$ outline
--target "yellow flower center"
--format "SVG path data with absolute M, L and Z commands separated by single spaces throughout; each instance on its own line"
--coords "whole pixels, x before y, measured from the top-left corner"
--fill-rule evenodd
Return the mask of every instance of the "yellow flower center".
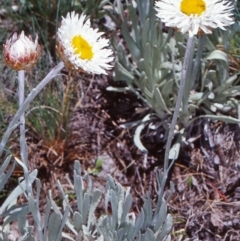
M 79 36 L 74 36 L 72 40 L 72 45 L 75 51 L 74 52 L 74 53 L 79 55 L 82 59 L 86 59 L 88 60 L 92 59 L 93 55 L 92 47 L 85 39 L 78 35 Z
M 204 0 L 182 0 L 180 7 L 182 12 L 187 15 L 190 16 L 191 14 L 200 16 L 206 9 L 206 5 Z

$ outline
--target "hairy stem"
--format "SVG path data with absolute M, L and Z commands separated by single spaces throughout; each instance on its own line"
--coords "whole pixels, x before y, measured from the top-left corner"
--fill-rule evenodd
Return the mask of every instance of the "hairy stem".
M 187 43 L 182 72 L 181 75 L 181 79 L 179 87 L 179 90 L 172 120 L 169 128 L 169 132 L 166 147 L 164 159 L 164 167 L 163 180 L 161 189 L 161 193 L 160 196 L 162 194 L 168 177 L 168 173 L 170 168 L 172 164 L 169 166 L 169 155 L 174 135 L 174 130 L 177 122 L 183 97 L 184 90 L 188 73 L 189 73 L 189 69 L 192 65 L 192 54 L 194 46 L 194 37 L 189 37 Z M 172 162 L 174 161 L 173 159 Z
M 20 152 L 21 160 L 24 165 L 23 166 L 24 177 L 26 181 L 26 188 L 27 194 L 32 193 L 31 186 L 29 181 L 28 166 L 28 156 L 26 140 L 25 131 L 25 112 L 23 112 L 20 117 Z M 23 105 L 25 96 L 25 72 L 24 70 L 20 70 L 19 72 L 18 70 L 18 96 L 19 108 Z

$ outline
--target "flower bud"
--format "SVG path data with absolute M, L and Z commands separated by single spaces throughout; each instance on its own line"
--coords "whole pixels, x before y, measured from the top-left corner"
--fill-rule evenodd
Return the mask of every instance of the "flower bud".
M 40 55 L 41 49 L 40 45 L 38 45 L 38 38 L 37 34 L 36 37 L 35 41 L 33 41 L 31 36 L 27 37 L 25 35 L 23 31 L 22 32 L 18 37 L 17 33 L 14 33 L 12 37 L 5 42 L 7 43 L 3 45 L 3 52 L 6 64 L 10 67 L 18 71 L 21 70 L 31 70 L 36 63 Z

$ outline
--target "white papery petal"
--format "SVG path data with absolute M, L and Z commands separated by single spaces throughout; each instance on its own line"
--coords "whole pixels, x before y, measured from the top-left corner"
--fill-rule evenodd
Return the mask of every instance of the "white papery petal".
M 67 59 L 69 60 L 76 70 L 84 70 L 85 72 L 97 74 L 108 74 L 105 72 L 113 67 L 109 63 L 114 59 L 112 56 L 113 53 L 112 50 L 108 49 L 109 45 L 109 41 L 106 39 L 100 37 L 104 34 L 102 32 L 98 32 L 98 29 L 91 28 L 90 21 L 89 19 L 87 20 L 85 15 L 83 14 L 80 16 L 74 12 L 72 12 L 67 14 L 66 18 L 63 18 L 60 26 L 57 33 L 59 44 L 62 45 L 65 56 L 62 56 L 64 59 L 63 61 Z M 81 36 L 91 47 L 93 52 L 93 56 L 90 60 L 81 58 L 79 54 L 76 54 L 72 44 L 72 39 L 76 36 Z
M 232 1 L 226 0 L 203 0 L 206 5 L 206 10 L 200 15 L 187 15 L 181 11 L 181 4 L 182 0 L 160 0 L 155 2 L 155 8 L 157 12 L 157 15 L 166 26 L 170 27 L 174 27 L 178 29 L 183 33 L 189 32 L 189 36 L 196 35 L 200 30 L 207 34 L 212 33 L 212 28 L 220 28 L 224 30 L 226 26 L 232 25 L 234 22 L 232 11 L 234 7 Z

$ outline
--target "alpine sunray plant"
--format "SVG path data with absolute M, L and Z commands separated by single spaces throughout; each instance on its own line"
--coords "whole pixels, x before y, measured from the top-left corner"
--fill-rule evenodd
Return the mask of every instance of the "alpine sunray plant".
M 216 120 L 221 120 L 233 123 L 239 123 L 238 119 L 224 115 L 224 109 L 235 108 L 236 104 L 234 97 L 240 88 L 237 86 L 232 87 L 231 84 L 237 85 L 239 80 L 237 75 L 228 72 L 228 61 L 227 54 L 213 46 L 222 41 L 225 45 L 231 35 L 236 29 L 228 27 L 234 23 L 232 1 L 185 0 L 169 1 L 156 1 L 154 11 L 154 1 L 131 1 L 127 6 L 127 16 L 120 1 L 117 0 L 117 6 L 113 6 L 110 16 L 121 28 L 126 45 L 115 43 L 116 56 L 115 73 L 115 80 L 125 81 L 128 87 L 124 91 L 131 90 L 151 108 L 158 116 L 160 125 L 164 127 L 166 133 L 162 133 L 166 144 L 163 170 L 165 178 L 163 182 L 165 186 L 169 170 L 178 156 L 187 128 L 191 126 L 193 120 L 197 117 L 197 113 L 206 113 L 203 116 Z M 148 110 L 144 118 L 132 125 L 138 125 L 135 132 L 134 141 L 138 148 L 143 152 L 147 152 L 140 139 L 141 133 L 145 126 L 152 129 L 156 120 L 153 113 Z M 215 70 L 208 70 L 212 63 L 217 66 Z M 185 46 L 185 36 L 181 33 L 185 33 L 189 36 Z M 166 29 L 162 25 L 174 27 L 176 29 Z M 120 125 L 125 128 L 131 126 L 127 123 Z M 216 41 L 213 45 L 211 33 Z M 171 145 L 175 135 L 175 143 Z M 164 123 L 172 121 L 170 125 Z M 215 12 L 220 14 L 215 17 Z M 161 23 L 156 17 L 160 17 Z
M 35 231 L 37 234 L 37 240 L 61 240 L 62 236 L 72 240 L 69 236 L 62 231 L 65 225 L 69 226 L 72 231 L 77 234 L 72 225 L 67 223 L 69 212 L 71 208 L 60 184 L 58 183 L 60 190 L 63 194 L 65 203 L 63 215 L 61 214 L 50 193 L 46 206 L 45 225 L 43 231 L 40 210 L 40 197 L 41 183 L 37 176 L 38 171 L 36 169 L 29 173 L 28 168 L 28 155 L 26 146 L 25 129 L 25 113 L 30 103 L 45 86 L 61 71 L 64 65 L 61 61 L 30 93 L 25 100 L 24 93 L 24 70 L 31 70 L 40 54 L 40 48 L 36 39 L 35 44 L 31 38 L 26 38 L 23 32 L 19 37 L 15 34 L 12 39 L 7 40 L 4 52 L 7 64 L 19 71 L 19 108 L 9 125 L 4 135 L 0 144 L 0 156 L 2 156 L 6 144 L 11 133 L 18 125 L 20 119 L 20 146 L 21 160 L 16 157 L 13 159 L 24 169 L 24 179 L 19 179 L 19 184 L 11 193 L 0 208 L 0 216 L 4 218 L 4 223 L 1 229 L 1 240 L 8 240 L 7 231 L 7 226 L 10 222 L 18 220 L 19 231 L 22 235 L 21 239 L 28 240 L 34 240 Z M 58 44 L 63 50 L 60 55 L 69 70 L 72 70 L 71 64 L 75 70 L 99 74 L 106 74 L 106 70 L 111 68 L 109 62 L 113 60 L 112 51 L 108 49 L 108 40 L 101 38 L 102 34 L 91 28 L 89 19 L 85 22 L 85 16 L 81 14 L 80 19 L 74 12 L 67 15 L 58 31 L 59 40 Z M 88 230 L 95 221 L 93 213 L 99 200 L 100 193 L 97 189 L 90 198 L 96 199 L 92 206 L 89 206 L 89 193 L 85 194 L 83 185 L 81 193 L 78 189 L 83 183 L 83 180 L 75 176 L 78 204 L 80 197 L 84 202 L 78 206 L 81 215 L 84 219 L 84 223 L 81 223 L 80 229 Z M 11 155 L 9 155 L 2 164 L 0 170 L 0 189 L 2 189 L 13 171 L 15 165 L 13 164 L 6 174 L 4 173 L 11 160 Z M 17 199 L 23 193 L 27 200 L 27 204 L 18 206 Z M 27 214 L 31 214 L 35 225 L 36 230 L 31 226 L 28 225 Z M 84 224 L 87 220 L 85 214 L 89 216 L 88 222 L 91 226 L 84 229 Z M 36 196 L 33 190 L 32 185 L 35 181 L 36 187 Z M 170 230 L 167 225 L 168 229 L 164 231 L 167 236 Z M 79 221 L 79 216 L 76 215 L 75 221 Z M 51 208 L 55 211 L 50 215 Z M 82 23 L 80 30 L 78 24 Z M 66 24 L 70 31 L 66 30 Z M 75 22 L 75 26 L 70 24 Z M 92 188 L 88 186 L 88 191 Z M 76 34 L 72 37 L 73 32 Z M 103 60 L 101 63 L 100 58 Z
M 199 69 L 200 65 L 200 59 L 203 52 L 203 45 L 199 44 L 200 48 L 195 59 L 195 66 L 193 65 L 194 51 L 194 36 L 202 34 L 201 31 L 207 34 L 212 34 L 211 28 L 221 28 L 226 31 L 225 26 L 231 26 L 234 22 L 232 16 L 233 5 L 232 2 L 220 1 L 196 0 L 191 1 L 187 0 L 181 0 L 172 5 L 172 3 L 164 1 L 156 1 L 157 16 L 168 26 L 174 27 L 181 30 L 182 33 L 188 32 L 189 36 L 187 42 L 181 73 L 181 77 L 179 86 L 179 90 L 173 115 L 169 130 L 164 159 L 164 172 L 169 171 L 169 159 L 177 159 L 169 155 L 175 128 L 181 108 L 185 126 L 188 122 L 189 117 L 187 116 L 188 112 L 188 104 L 191 84 L 196 78 L 196 73 Z M 168 18 L 163 14 L 169 14 Z M 176 17 L 176 12 L 178 13 Z
M 82 240 L 103 240 L 108 241 L 112 240 L 125 241 L 131 241 L 136 240 L 143 241 L 147 240 L 152 241 L 171 241 L 170 233 L 172 228 L 173 221 L 171 215 L 167 213 L 167 201 L 159 195 L 162 183 L 162 177 L 160 171 L 155 172 L 159 188 L 158 193 L 158 199 L 154 213 L 150 196 L 146 194 L 143 207 L 138 217 L 131 211 L 132 199 L 129 188 L 125 190 L 119 183 L 115 182 L 111 176 L 107 177 L 106 189 L 104 200 L 104 214 L 98 218 L 95 215 L 96 208 L 99 206 L 102 194 L 98 189 L 93 190 L 91 178 L 88 174 L 81 176 L 81 168 L 79 162 L 75 160 L 74 167 L 74 183 L 66 176 L 69 184 L 73 189 L 72 191 L 76 197 L 77 210 L 72 209 L 68 196 L 63 187 L 58 180 L 57 184 L 62 197 L 62 207 L 59 207 L 53 199 L 50 190 L 47 199 L 45 214 L 42 220 L 39 216 L 38 210 L 40 199 L 41 184 L 40 180 L 36 178 L 36 170 L 29 175 L 31 183 L 36 181 L 37 190 L 36 198 L 29 196 L 29 203 L 22 205 L 16 205 L 16 198 L 26 190 L 26 184 L 24 181 L 16 187 L 1 207 L 0 214 L 4 219 L 2 230 L 3 236 L 0 235 L 0 240 L 8 240 L 10 222 L 17 221 L 21 235 L 20 239 L 29 240 L 38 240 L 42 241 L 59 240 L 63 238 L 73 241 L 79 238 Z M 28 224 L 27 214 L 32 213 L 36 227 L 38 232 L 37 236 L 33 226 Z M 171 183 L 171 189 L 168 197 L 169 199 L 174 190 Z M 68 227 L 68 234 L 64 228 L 64 227 Z M 14 201 L 15 205 L 11 205 Z
M 16 202 L 16 198 L 22 193 L 25 193 L 29 204 L 33 209 L 29 208 L 31 210 L 35 222 L 39 224 L 40 216 L 39 205 L 35 206 L 36 201 L 33 197 L 33 193 L 32 184 L 36 178 L 37 174 L 37 169 L 30 173 L 29 172 L 28 157 L 25 133 L 25 112 L 29 106 L 30 103 L 38 94 L 50 81 L 53 78 L 59 73 L 64 66 L 62 62 L 60 63 L 54 68 L 49 73 L 29 94 L 25 100 L 25 93 L 24 95 L 25 70 L 31 70 L 34 66 L 40 54 L 40 47 L 38 44 L 38 38 L 33 42 L 31 37 L 27 38 L 22 31 L 21 35 L 14 34 L 12 38 L 6 41 L 6 45 L 4 45 L 4 56 L 8 65 L 18 71 L 18 100 L 19 108 L 17 112 L 10 122 L 7 129 L 2 138 L 0 145 L 0 158 L 5 154 L 6 158 L 3 162 L 0 168 L 0 190 L 3 190 L 5 184 L 8 180 L 14 169 L 16 162 L 22 167 L 24 175 L 24 180 L 19 182 L 18 187 L 10 194 L 1 207 L 0 216 L 2 216 L 3 211 L 7 208 L 9 200 L 13 201 L 12 205 Z M 5 173 L 7 167 L 12 159 L 12 156 L 4 150 L 7 142 L 12 132 L 20 123 L 20 152 L 21 160 L 17 158 L 13 159 L 14 163 L 9 170 Z M 25 208 L 19 212 L 23 215 L 27 214 Z M 31 238 L 31 232 L 29 229 L 26 234 Z M 38 191 L 40 188 L 38 180 L 36 181 Z M 2 239 L 7 240 L 3 235 Z M 10 215 L 10 221 L 13 216 Z M 41 229 L 38 225 L 38 231 Z M 40 238 L 40 231 L 38 233 Z
M 18 104 L 20 108 L 24 102 L 25 96 L 25 80 L 24 78 L 25 74 L 25 70 L 31 70 L 36 63 L 40 55 L 41 49 L 38 43 L 38 35 L 33 43 L 32 36 L 26 37 L 23 31 L 18 37 L 17 33 L 14 33 L 13 37 L 7 40 L 5 45 L 3 47 L 3 52 L 6 63 L 8 65 L 12 68 L 18 71 Z M 22 161 L 22 165 L 28 193 L 32 193 L 31 186 L 28 179 L 28 158 L 26 145 L 25 130 L 25 113 L 23 112 L 19 119 L 20 125 L 20 153 Z
M 161 198 L 166 180 L 158 173 L 157 179 L 159 183 L 158 200 L 156 211 L 153 216 L 151 204 L 148 195 L 140 215 L 137 219 L 134 214 L 128 213 L 131 202 L 131 195 L 120 184 L 116 183 L 109 176 L 106 190 L 105 207 L 106 215 L 101 218 L 96 229 L 94 225 L 94 211 L 99 201 L 99 190 L 91 191 L 91 182 L 88 176 L 81 177 L 79 164 L 75 164 L 74 183 L 74 188 L 77 198 L 77 211 L 73 213 L 69 205 L 68 197 L 64 192 L 62 186 L 58 183 L 63 199 L 63 212 L 60 211 L 50 194 L 47 202 L 44 226 L 42 228 L 39 210 L 39 195 L 42 183 L 36 178 L 37 173 L 36 169 L 28 175 L 29 183 L 19 180 L 18 186 L 0 208 L 0 215 L 4 214 L 6 225 L 13 220 L 18 219 L 19 225 L 22 235 L 21 240 L 34 240 L 33 227 L 27 227 L 25 216 L 30 211 L 33 215 L 38 234 L 38 240 L 60 240 L 62 235 L 70 240 L 75 240 L 62 231 L 65 224 L 74 234 L 87 239 L 110 240 L 114 238 L 118 240 L 170 240 L 169 232 L 172 226 L 171 216 L 167 214 L 167 203 Z M 127 59 L 123 45 L 118 46 L 117 78 L 126 80 L 130 88 L 147 103 L 150 107 L 154 109 L 159 117 L 171 116 L 174 106 L 182 67 L 181 58 L 185 49 L 185 45 L 180 43 L 184 38 L 178 33 L 173 38 L 171 33 L 167 34 L 163 33 L 160 22 L 156 21 L 153 6 L 153 1 L 138 1 L 137 5 L 139 13 L 141 26 L 139 29 L 135 1 L 129 7 L 130 15 L 133 19 L 132 23 L 133 31 L 129 35 L 128 23 L 120 6 L 120 11 L 123 23 L 122 27 L 124 36 L 127 40 L 134 63 Z M 239 89 L 232 89 L 231 85 L 236 79 L 236 75 L 229 79 L 226 74 L 219 80 L 217 71 L 213 73 L 209 70 L 201 83 L 202 98 L 196 95 L 191 100 L 191 107 L 196 110 L 203 101 L 208 106 L 213 103 L 216 96 L 221 97 L 223 91 L 226 98 L 217 98 L 217 101 L 224 101 Z M 59 63 L 46 77 L 25 100 L 12 120 L 0 144 L 0 156 L 13 129 L 17 127 L 20 118 L 28 108 L 29 104 L 47 83 L 63 69 L 63 63 Z M 0 168 L 0 191 L 13 171 L 14 165 L 5 173 L 6 168 L 10 162 L 12 156 L 8 156 Z M 225 66 L 228 60 L 226 55 L 220 51 L 208 56 L 209 60 L 216 62 L 217 68 L 221 69 L 221 65 Z M 27 205 L 10 207 L 11 203 L 24 191 L 29 201 Z M 35 197 L 26 192 L 28 185 L 32 185 L 35 180 L 37 191 Z M 190 83 L 186 91 L 187 105 L 189 92 L 191 97 L 196 93 L 191 93 L 192 86 L 198 82 Z M 89 47 L 85 40 L 79 34 L 76 39 L 76 43 L 82 42 L 85 47 Z M 85 65 L 75 65 L 74 69 L 91 70 L 86 68 L 84 69 Z M 207 61 L 203 61 L 202 72 L 206 73 L 205 66 L 209 66 Z M 109 202 L 112 208 L 112 213 L 108 211 Z M 194 113 L 186 107 L 187 113 Z M 69 53 L 75 54 L 75 48 Z M 77 59 L 80 56 L 77 49 Z M 100 72 L 104 72 L 101 65 Z M 66 53 L 63 48 L 62 55 Z M 87 183 L 87 188 L 82 183 Z M 16 159 L 24 167 L 22 162 Z M 168 173 L 164 173 L 165 178 Z M 181 122 L 185 119 L 184 115 Z
M 59 29 L 58 34 L 59 42 L 57 48 L 59 55 L 64 61 L 59 63 L 29 94 L 25 100 L 24 94 L 24 70 L 30 70 L 36 62 L 40 54 L 40 48 L 37 37 L 34 43 L 31 38 L 32 37 L 27 38 L 23 31 L 19 37 L 15 33 L 12 38 L 6 41 L 4 48 L 4 56 L 8 65 L 13 68 L 19 71 L 18 77 L 19 79 L 19 108 L 9 125 L 6 132 L 3 136 L 0 146 L 0 156 L 2 156 L 4 149 L 9 137 L 18 124 L 20 118 L 20 136 L 21 134 L 20 147 L 21 159 L 19 163 L 23 168 L 27 184 L 28 182 L 28 168 L 27 161 L 28 157 L 25 140 L 25 116 L 24 114 L 31 102 L 39 93 L 61 70 L 64 66 L 63 62 L 65 63 L 67 68 L 71 71 L 73 65 L 75 70 L 99 74 L 106 74 L 106 70 L 110 69 L 111 65 L 109 64 L 113 59 L 111 50 L 107 48 L 109 44 L 107 39 L 100 38 L 103 33 L 99 33 L 97 29 L 90 28 L 90 20 L 85 21 L 86 16 L 84 15 L 79 16 L 73 12 L 68 14 L 66 19 L 63 19 L 61 27 Z M 30 186 L 28 188 L 28 194 L 31 193 Z M 4 171 L 6 167 L 3 162 Z M 103 61 L 102 63 L 100 60 L 100 56 Z M 79 28 L 79 22 L 81 28 Z
M 183 93 L 182 109 L 179 114 L 178 120 L 178 124 L 181 129 L 178 133 L 183 132 L 189 126 L 197 111 L 209 114 L 206 108 L 202 108 L 202 106 L 209 107 L 209 100 L 213 106 L 214 101 L 209 94 L 208 85 L 212 77 L 206 78 L 211 62 L 217 65 L 217 71 L 225 71 L 224 75 L 219 74 L 219 78 L 223 79 L 219 83 L 226 91 L 230 86 L 224 84 L 230 76 L 228 72 L 228 61 L 227 54 L 222 51 L 217 49 L 217 45 L 222 43 L 225 44 L 229 38 L 236 30 L 236 26 L 225 31 L 218 28 L 225 29 L 234 23 L 232 12 L 233 6 L 232 2 L 218 1 L 191 1 L 189 5 L 184 1 L 155 1 L 156 12 L 154 9 L 154 2 L 133 1 L 127 5 L 128 9 L 129 15 L 125 14 L 121 2 L 117 0 L 117 6 L 113 6 L 109 11 L 112 18 L 121 28 L 123 36 L 126 42 L 125 47 L 121 42 L 114 45 L 116 50 L 115 80 L 124 80 L 128 87 L 124 91 L 131 90 L 149 106 L 157 115 L 162 120 L 169 120 L 175 108 L 176 101 L 179 90 L 184 57 L 186 51 L 185 38 L 179 31 L 186 32 L 191 36 L 206 31 L 207 35 L 197 36 L 192 43 L 192 49 L 190 53 L 193 59 L 190 64 L 186 78 L 186 83 Z M 168 33 L 156 16 L 158 16 L 172 26 L 175 22 L 175 30 L 169 28 Z M 224 12 L 216 21 L 212 18 L 207 22 L 207 18 L 212 11 Z M 140 136 L 140 132 L 137 127 L 136 134 L 138 138 L 135 138 L 137 146 L 143 151 L 148 151 L 141 145 Z M 146 125 L 151 122 L 151 115 L 142 119 L 140 129 L 143 129 L 142 125 Z M 232 75 L 231 78 L 236 86 L 237 75 Z M 200 16 L 201 3 L 205 6 L 206 11 L 202 11 Z M 225 101 L 218 98 L 219 104 L 226 105 Z M 181 3 L 184 11 L 193 11 L 186 14 L 181 11 Z M 215 113 L 212 115 L 216 119 L 221 113 Z M 174 150 L 174 156 L 177 157 L 178 150 Z M 173 18 L 174 12 L 178 13 L 177 18 Z M 164 136 L 167 136 L 168 129 L 167 127 Z M 223 95 L 219 91 L 217 95 Z M 224 70 L 222 67 L 225 61 Z M 129 50 L 130 55 L 126 54 Z M 229 50 L 226 47 L 224 51 Z M 120 16 L 120 20 L 116 16 Z

